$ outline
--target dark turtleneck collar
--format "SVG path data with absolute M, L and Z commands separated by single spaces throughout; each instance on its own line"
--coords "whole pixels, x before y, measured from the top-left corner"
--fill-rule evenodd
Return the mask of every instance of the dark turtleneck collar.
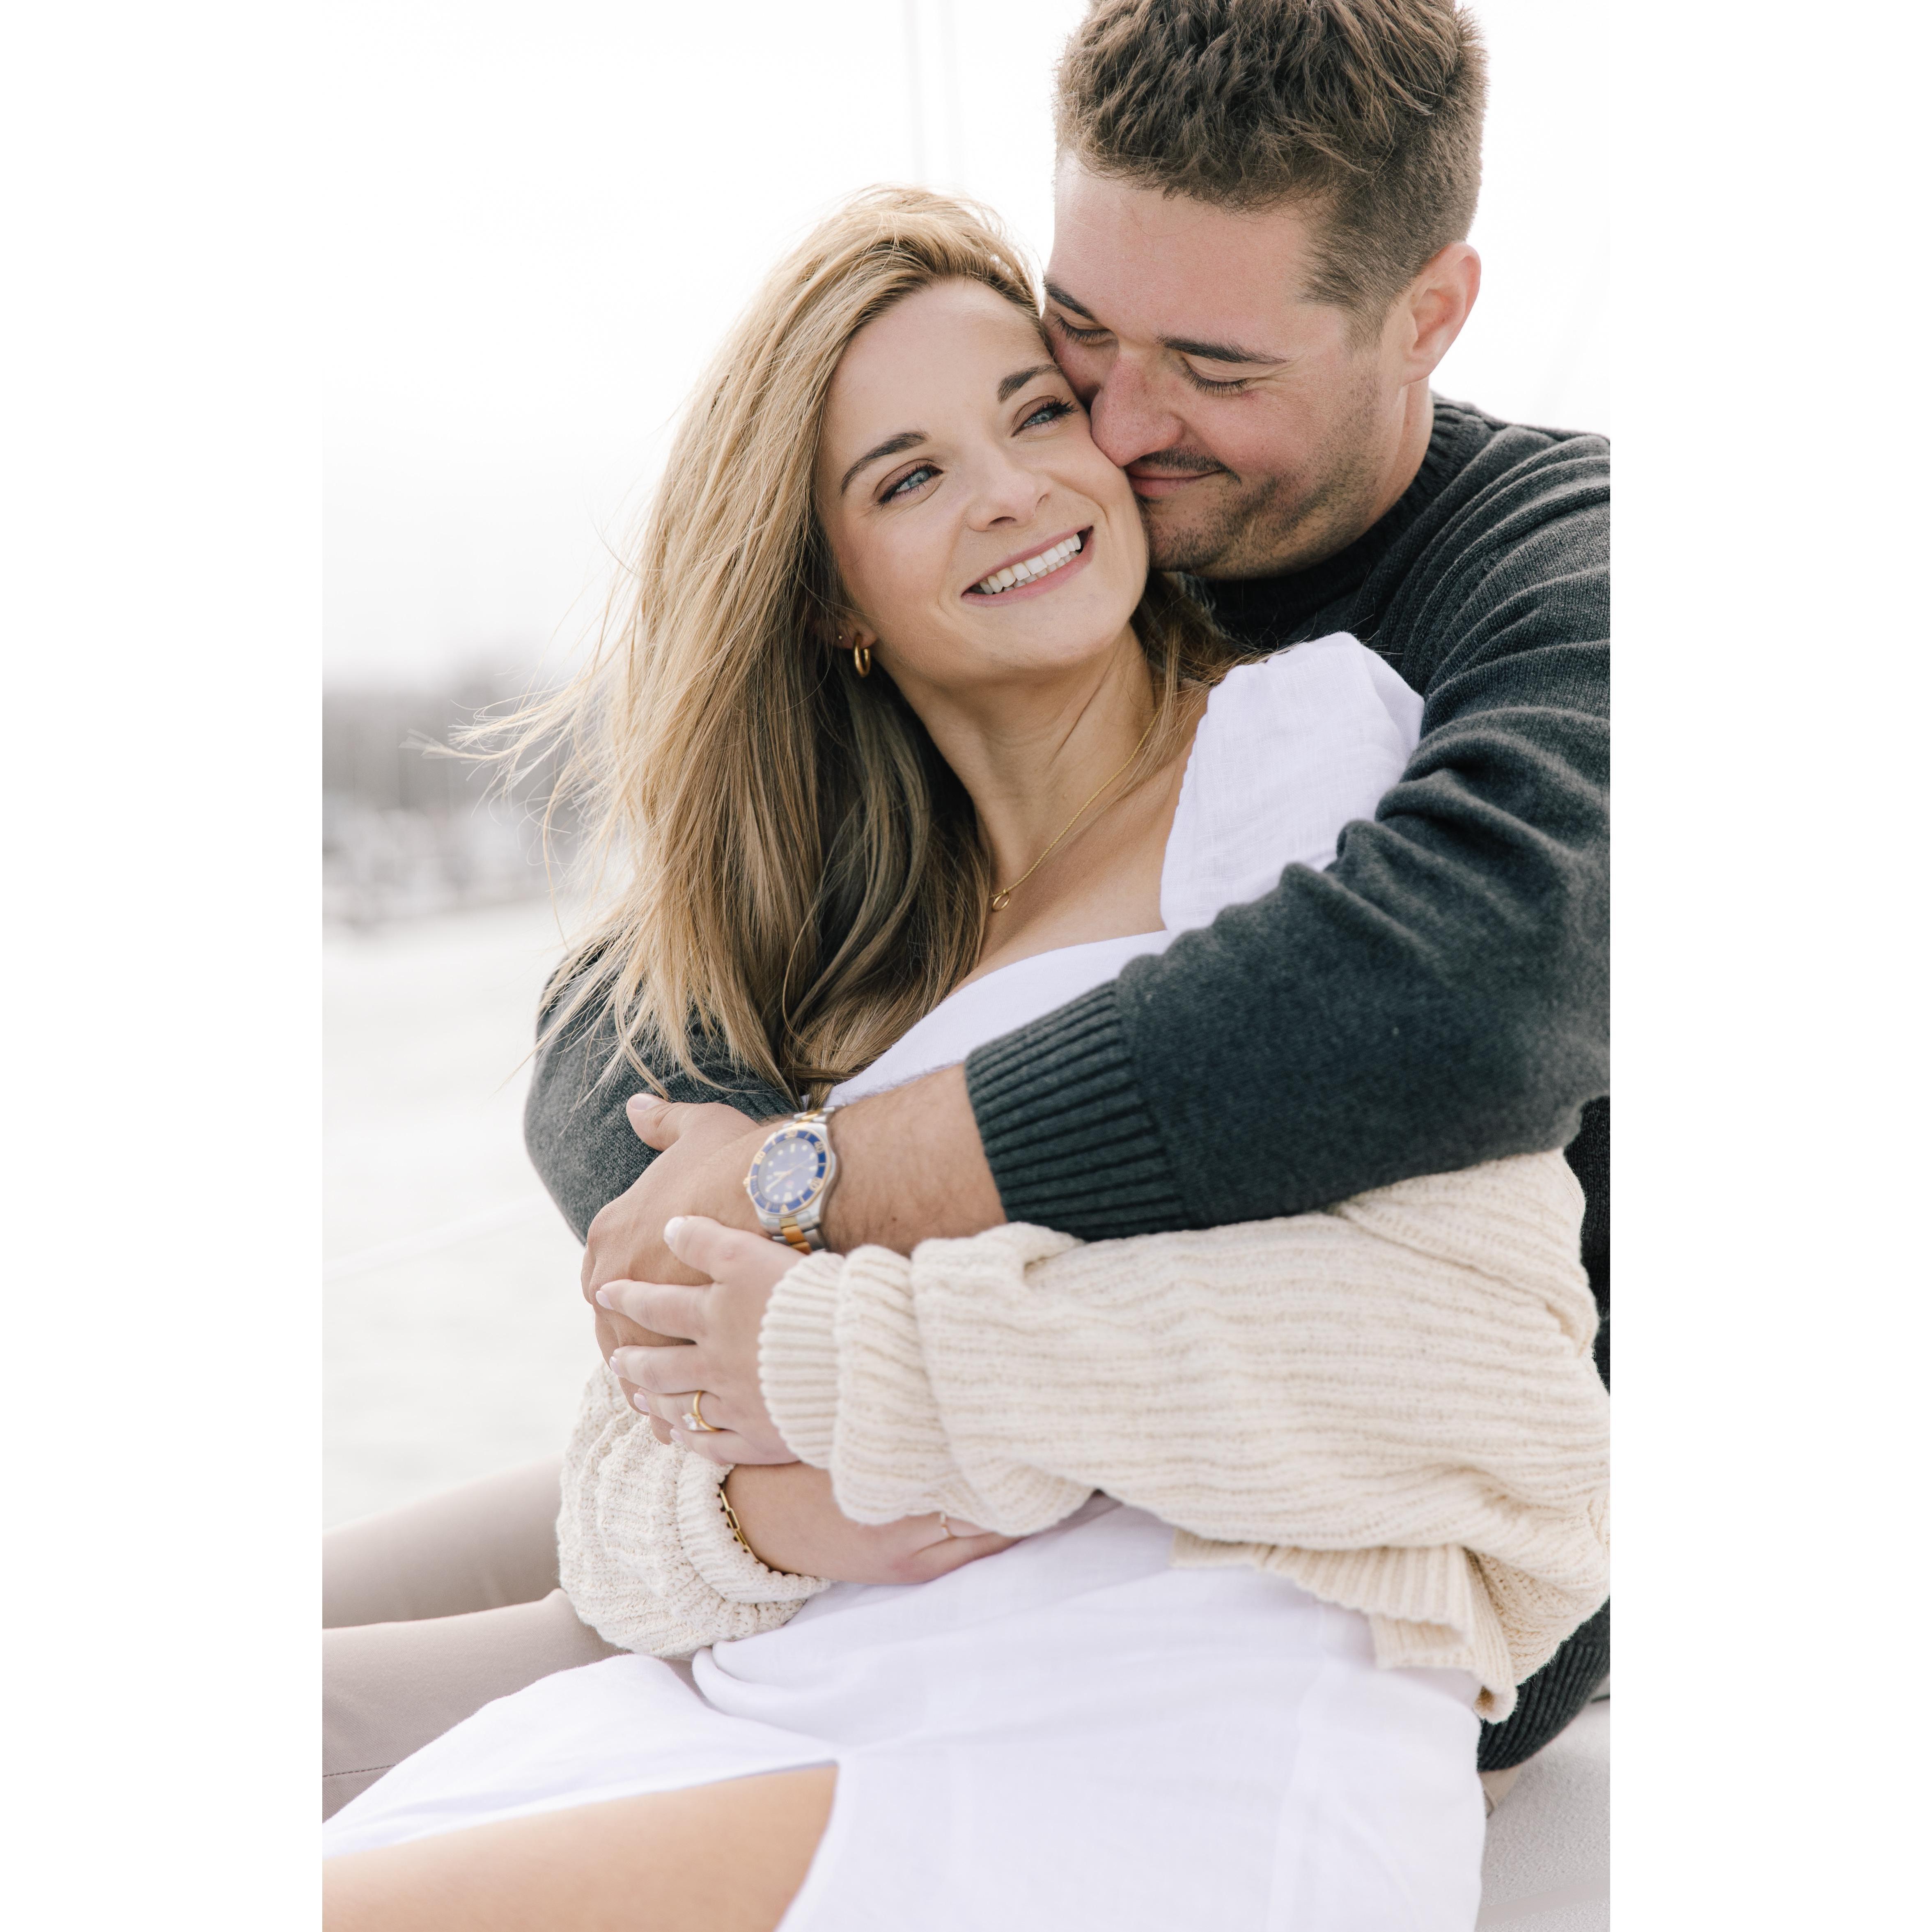
M 1306 620 L 1361 587 L 1377 565 L 1446 484 L 1496 433 L 1497 423 L 1468 406 L 1434 398 L 1431 436 L 1418 472 L 1399 500 L 1365 532 L 1342 549 L 1305 569 L 1276 576 L 1199 582 L 1219 621 L 1239 638 L 1268 649 L 1293 641 Z

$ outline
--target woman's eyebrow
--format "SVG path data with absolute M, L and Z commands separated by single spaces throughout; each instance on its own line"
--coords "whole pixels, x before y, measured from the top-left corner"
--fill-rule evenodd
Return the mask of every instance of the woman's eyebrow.
M 1036 377 L 1043 374 L 1059 373 L 1058 364 L 1050 359 L 1006 376 L 998 384 L 998 400 L 1003 404 Z
M 874 446 L 854 462 L 842 476 L 838 492 L 842 496 L 860 472 L 872 464 L 900 453 L 927 440 L 925 431 L 903 431 Z M 997 390 L 998 400 L 1004 403 L 1036 378 L 1042 375 L 1059 374 L 1058 364 L 1049 359 L 1010 374 L 1001 380 Z
M 926 439 L 925 432 L 910 430 L 902 432 L 876 446 L 853 463 L 842 478 L 839 490 L 842 496 L 857 475 L 868 465 L 916 446 Z

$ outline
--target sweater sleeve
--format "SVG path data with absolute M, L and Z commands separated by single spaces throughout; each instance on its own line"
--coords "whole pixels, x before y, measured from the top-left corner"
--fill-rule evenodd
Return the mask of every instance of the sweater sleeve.
M 1410 1181 L 1292 1220 L 1089 1244 L 1025 1225 L 920 1246 L 910 1260 L 877 1247 L 800 1264 L 775 1290 L 761 1338 L 760 1376 L 774 1420 L 796 1451 L 830 1469 L 840 1508 L 855 1520 L 878 1522 L 940 1508 L 1010 1534 L 1034 1533 L 1066 1516 L 1096 1487 L 1175 1526 L 1179 1564 L 1246 1563 L 1286 1574 L 1315 1594 L 1369 1613 L 1385 1662 L 1461 1664 L 1478 1672 L 1488 1718 L 1505 1713 L 1518 1682 L 1602 1600 L 1606 1586 L 1607 1399 L 1590 1356 L 1596 1312 L 1576 1255 L 1581 1193 L 1561 1156 L 1547 1154 Z
M 1508 466 L 1458 514 L 1391 598 L 1375 640 L 1426 699 L 1420 744 L 1372 821 L 1350 824 L 1329 870 L 1290 867 L 1273 892 L 1127 968 L 1119 979 L 972 1054 L 966 1065 L 970 1103 L 1006 1216 L 1094 1238 L 1292 1215 L 1398 1180 L 1565 1144 L 1585 1104 L 1607 1090 L 1608 519 L 1606 458 L 1596 439 L 1579 439 Z
M 578 1615 L 611 1644 L 661 1658 L 685 1657 L 714 1642 L 747 1636 L 782 1625 L 805 1600 L 828 1586 L 826 1580 L 772 1571 L 738 1544 L 722 1512 L 718 1490 L 729 1469 L 656 1440 L 644 1418 L 625 1402 L 615 1377 L 601 1364 L 587 1382 L 562 1464 L 562 1491 L 558 1530 L 561 1583 Z
M 599 1004 L 554 1033 L 551 1024 L 572 987 L 553 983 L 537 1016 L 538 1040 L 524 1112 L 524 1141 L 535 1169 L 580 1242 L 584 1240 L 594 1215 L 633 1185 L 657 1156 L 630 1126 L 626 1106 L 632 1095 L 653 1089 L 674 1102 L 728 1104 L 754 1119 L 780 1118 L 792 1111 L 795 1101 L 748 1074 L 717 1042 L 694 1034 L 690 1043 L 698 1071 L 687 1073 L 663 1053 L 649 1057 L 647 1076 L 625 1060 L 608 1009 Z

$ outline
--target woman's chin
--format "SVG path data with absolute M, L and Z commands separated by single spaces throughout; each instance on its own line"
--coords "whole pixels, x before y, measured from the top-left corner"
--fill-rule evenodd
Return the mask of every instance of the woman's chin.
M 1023 683 L 1066 676 L 1100 666 L 1124 650 L 1138 651 L 1128 621 L 1132 606 L 1124 613 L 1116 607 L 1066 612 L 1049 621 L 1045 617 L 1023 628 L 1017 626 L 988 653 L 986 683 L 1006 680 Z

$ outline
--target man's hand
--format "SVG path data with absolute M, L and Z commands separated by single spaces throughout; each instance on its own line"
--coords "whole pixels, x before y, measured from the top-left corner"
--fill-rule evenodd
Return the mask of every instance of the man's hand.
M 776 1282 L 801 1258 L 786 1245 L 698 1216 L 675 1216 L 664 1231 L 674 1255 L 700 1278 L 701 1286 L 627 1281 L 610 1281 L 596 1292 L 600 1304 L 638 1328 L 674 1338 L 668 1344 L 620 1347 L 609 1358 L 634 1408 L 670 1429 L 672 1440 L 713 1462 L 728 1464 L 788 1463 L 794 1458 L 766 1409 L 759 1377 L 758 1340 L 764 1311 Z M 703 1397 L 693 1425 L 693 1392 Z
M 597 1315 L 597 1340 L 607 1360 L 616 1346 L 653 1344 L 669 1339 L 638 1327 L 616 1311 L 606 1311 L 596 1302 L 597 1290 L 614 1279 L 689 1284 L 702 1279 L 682 1265 L 663 1241 L 664 1223 L 681 1214 L 701 1213 L 728 1225 L 758 1226 L 742 1184 L 753 1156 L 769 1127 L 724 1104 L 669 1104 L 641 1094 L 628 1102 L 626 1112 L 634 1132 L 660 1154 L 633 1185 L 598 1212 L 588 1230 L 581 1280 L 582 1292 Z
M 770 1569 L 852 1582 L 896 1584 L 926 1582 L 1008 1546 L 1016 1540 L 931 1514 L 877 1527 L 854 1523 L 838 1512 L 828 1473 L 796 1462 L 778 1466 L 744 1466 L 734 1468 L 725 1480 L 724 1490 L 750 1546 Z

